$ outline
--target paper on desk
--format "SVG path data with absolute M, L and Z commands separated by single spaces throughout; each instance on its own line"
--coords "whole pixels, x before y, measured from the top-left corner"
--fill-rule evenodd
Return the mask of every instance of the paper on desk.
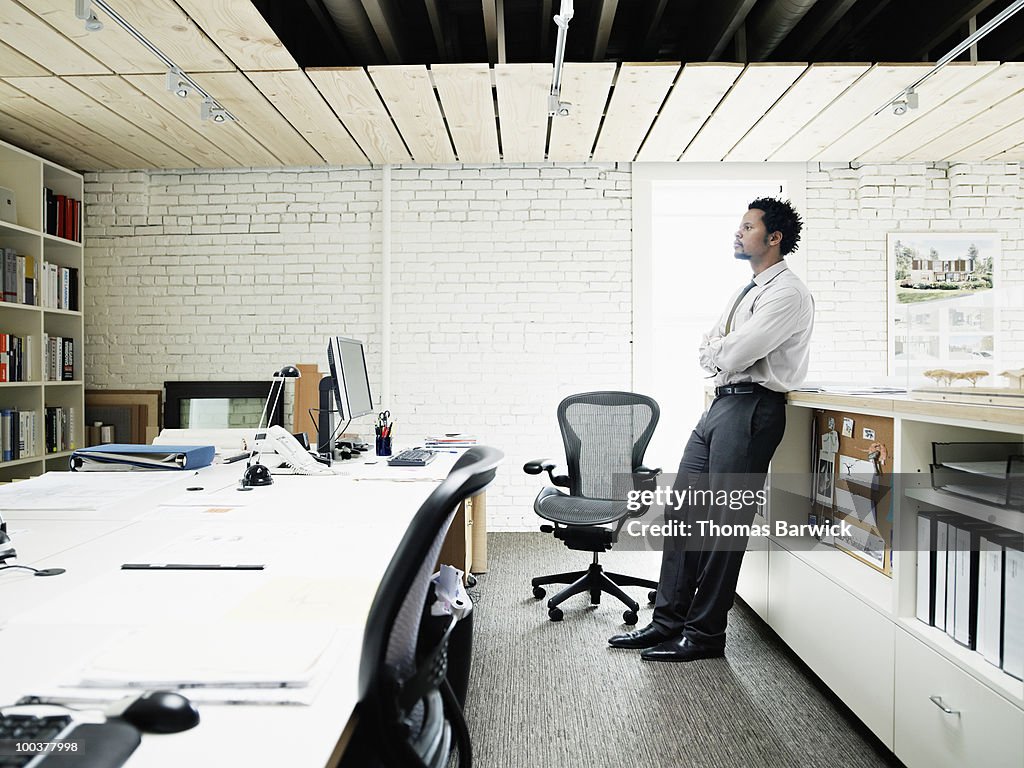
M 451 468 L 451 463 L 444 461 L 440 458 L 422 467 L 391 467 L 386 462 L 386 458 L 381 458 L 375 463 L 370 464 L 363 462 L 352 465 L 342 464 L 339 474 L 354 480 L 382 480 L 396 482 L 437 482 L 445 479 Z
M 337 657 L 328 651 L 338 631 L 334 624 L 305 622 L 300 625 L 265 622 L 228 622 L 202 623 L 157 623 L 129 630 L 116 638 L 85 664 L 75 685 L 83 687 L 118 688 L 268 688 L 309 686 L 323 663 Z
M 181 480 L 181 474 L 171 473 L 89 473 L 49 472 L 33 480 L 6 485 L 0 488 L 0 507 L 6 511 L 21 510 L 95 510 L 115 502 L 151 491 L 167 484 Z

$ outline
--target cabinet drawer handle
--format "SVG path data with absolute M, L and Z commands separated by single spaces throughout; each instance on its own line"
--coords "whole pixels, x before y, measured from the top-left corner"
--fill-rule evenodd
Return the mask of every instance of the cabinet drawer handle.
M 928 698 L 947 715 L 954 715 L 958 717 L 961 715 L 960 711 L 951 709 L 943 702 L 942 697 L 933 695 Z

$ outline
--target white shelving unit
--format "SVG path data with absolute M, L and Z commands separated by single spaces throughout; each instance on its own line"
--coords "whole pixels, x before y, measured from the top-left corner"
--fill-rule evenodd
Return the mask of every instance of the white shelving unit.
M 944 508 L 1018 532 L 1024 531 L 1024 513 L 932 490 L 929 477 L 932 442 L 1017 441 L 1024 439 L 1024 409 L 923 402 L 900 398 L 795 394 L 789 399 L 786 434 L 773 462 L 768 518 L 806 523 L 808 488 L 792 487 L 809 483 L 811 422 L 816 408 L 894 419 L 893 471 L 905 478 L 920 475 L 920 484 L 895 495 L 892 578 L 884 575 L 842 551 L 816 543 L 773 538 L 751 544 L 740 578 L 739 594 L 908 768 L 937 768 L 970 765 L 1017 768 L 1024 764 L 1024 684 L 984 660 L 980 654 L 957 644 L 943 632 L 916 619 L 916 515 L 919 509 Z
M 0 482 L 34 476 L 46 471 L 67 468 L 70 451 L 47 453 L 45 439 L 45 407 L 58 406 L 73 410 L 73 430 L 78 445 L 84 445 L 84 394 L 83 367 L 84 321 L 82 312 L 0 301 L 0 332 L 31 338 L 34 359 L 31 379 L 23 382 L 0 383 L 0 409 L 35 410 L 39 415 L 37 435 L 29 457 L 0 463 Z M 83 244 L 45 233 L 45 187 L 80 201 L 83 197 L 83 176 L 0 140 L 0 186 L 14 190 L 17 203 L 17 222 L 0 221 L 0 248 L 14 248 L 18 254 L 33 256 L 37 269 L 45 262 L 78 269 L 78 306 L 83 307 Z M 75 381 L 47 381 L 42 367 L 44 334 L 73 338 Z

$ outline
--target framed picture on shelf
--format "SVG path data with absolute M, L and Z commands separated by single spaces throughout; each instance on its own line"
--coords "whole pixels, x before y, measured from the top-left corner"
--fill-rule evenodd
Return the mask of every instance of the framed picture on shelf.
M 999 376 L 1003 369 L 997 342 L 998 312 L 995 284 L 1000 252 L 1000 236 L 995 233 L 940 233 L 896 232 L 888 234 L 888 351 L 889 374 L 906 383 L 909 389 L 947 387 L 956 389 L 1006 386 Z
M 101 437 L 92 437 L 97 422 L 114 429 L 111 442 L 150 444 L 159 433 L 162 410 L 162 390 L 85 390 L 85 419 L 88 445 L 99 444 Z

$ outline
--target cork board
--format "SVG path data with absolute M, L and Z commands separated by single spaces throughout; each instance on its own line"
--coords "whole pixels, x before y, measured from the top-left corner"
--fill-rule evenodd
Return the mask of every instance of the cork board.
M 812 500 L 817 520 L 849 523 L 851 534 L 825 538 L 823 542 L 831 544 L 890 577 L 892 565 L 893 505 L 891 492 L 894 425 L 893 418 L 850 413 L 834 410 L 816 410 L 814 419 L 812 461 Z

